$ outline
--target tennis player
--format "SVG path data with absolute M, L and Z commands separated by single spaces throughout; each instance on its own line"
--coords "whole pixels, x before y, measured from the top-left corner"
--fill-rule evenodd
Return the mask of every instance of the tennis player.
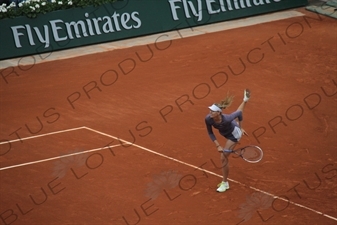
M 221 157 L 223 180 L 218 186 L 217 191 L 220 192 L 224 192 L 229 188 L 229 184 L 227 180 L 229 172 L 228 157 L 230 153 L 223 153 L 223 149 L 233 150 L 235 146 L 242 136 L 247 134 L 242 127 L 242 123 L 243 117 L 242 113 L 244 109 L 245 105 L 248 101 L 250 97 L 250 91 L 245 88 L 243 101 L 240 105 L 236 111 L 230 114 L 223 114 L 221 110 L 228 108 L 231 104 L 233 100 L 233 96 L 228 96 L 219 103 L 216 103 L 211 106 L 209 106 L 210 112 L 205 119 L 207 130 L 209 136 L 214 143 L 218 151 L 222 153 Z M 225 146 L 221 146 L 217 140 L 213 132 L 213 128 L 217 129 L 221 135 L 227 139 Z

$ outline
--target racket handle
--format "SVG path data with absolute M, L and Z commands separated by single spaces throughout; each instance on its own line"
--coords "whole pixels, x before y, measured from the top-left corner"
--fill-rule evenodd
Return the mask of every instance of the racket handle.
M 234 151 L 233 150 L 225 149 L 222 151 L 225 153 L 233 153 Z

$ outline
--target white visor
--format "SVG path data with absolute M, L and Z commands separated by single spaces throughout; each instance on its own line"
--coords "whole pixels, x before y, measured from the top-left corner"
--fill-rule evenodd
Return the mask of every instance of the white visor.
M 217 112 L 222 112 L 222 111 L 219 107 L 214 104 L 213 105 L 208 107 L 210 110 Z

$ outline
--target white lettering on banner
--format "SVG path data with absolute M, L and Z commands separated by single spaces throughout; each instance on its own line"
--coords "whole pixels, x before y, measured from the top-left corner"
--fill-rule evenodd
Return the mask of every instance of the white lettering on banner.
M 49 21 L 49 25 L 44 25 L 40 31 L 39 27 L 32 27 L 28 24 L 23 25 L 13 26 L 11 28 L 15 43 L 16 48 L 22 48 L 22 38 L 27 37 L 29 42 L 29 45 L 34 46 L 37 41 L 44 44 L 44 47 L 47 48 L 50 46 L 50 38 L 52 38 L 57 42 L 65 41 L 69 39 L 74 39 L 85 38 L 90 36 L 101 35 L 103 31 L 105 34 L 117 31 L 136 29 L 141 27 L 142 23 L 139 17 L 139 13 L 135 11 L 130 14 L 128 13 L 124 13 L 120 14 L 116 12 L 110 16 L 106 16 L 95 18 L 90 18 L 88 13 L 83 14 L 86 19 L 82 20 L 66 22 L 60 19 L 53 20 Z M 195 9 L 195 14 L 192 15 L 198 16 L 198 14 Z M 51 35 L 49 34 L 51 29 Z
M 86 19 L 86 21 L 88 25 L 89 33 L 91 36 L 96 34 L 93 32 L 92 24 L 90 19 Z M 90 16 L 89 15 L 88 13 L 85 13 L 85 16 L 86 18 Z
M 85 23 L 82 21 L 75 22 L 73 21 L 69 23 L 65 23 L 67 32 L 68 34 L 69 39 L 74 39 L 74 37 L 72 31 L 73 29 L 77 38 L 81 38 L 81 33 L 82 33 L 84 37 L 87 37 L 88 35 L 86 29 Z M 81 30 L 82 32 L 80 32 L 79 25 L 81 28 Z
M 44 27 L 44 39 L 42 35 L 43 34 L 41 34 L 39 29 L 36 27 L 34 27 L 34 29 L 37 35 L 40 42 L 45 44 L 45 48 L 48 48 L 49 46 L 49 33 L 48 26 L 46 25 L 42 26 Z
M 138 24 L 133 26 L 133 27 L 137 29 L 141 27 L 141 21 L 138 16 L 139 16 L 139 13 L 137 12 L 133 12 L 131 15 L 131 17 L 133 20 L 134 21 Z
M 264 4 L 263 0 L 253 0 L 254 5 L 263 5 Z M 266 4 L 267 3 L 269 2 L 270 4 L 269 0 L 266 0 Z
M 101 34 L 101 31 L 100 31 L 98 22 L 103 20 L 101 19 L 103 18 L 93 18 L 93 20 L 95 28 L 96 33 L 99 35 Z
M 54 40 L 57 42 L 67 40 L 67 37 L 62 37 L 64 38 L 59 37 L 58 30 L 62 30 L 62 27 L 58 26 L 56 26 L 56 23 L 63 23 L 63 21 L 61 20 L 54 20 L 50 21 L 50 23 L 52 28 Z
M 29 41 L 30 45 L 35 45 L 32 34 L 31 28 L 27 23 L 25 26 L 27 30 L 28 36 Z
M 206 12 L 210 15 L 215 14 L 223 13 L 229 11 L 261 6 L 265 4 L 277 3 L 283 0 L 272 0 L 274 1 L 268 0 L 205 0 L 207 11 L 203 9 L 202 0 L 168 0 L 170 6 L 171 14 L 174 20 L 179 20 L 178 11 L 182 9 L 186 19 L 187 18 L 191 18 L 190 10 L 194 16 L 197 17 L 197 21 L 201 21 L 203 17 L 203 13 Z M 196 1 L 197 5 L 194 5 Z
M 198 21 L 201 21 L 202 19 L 202 4 L 201 0 L 197 0 L 198 3 L 197 10 L 196 9 L 194 6 L 194 4 L 192 2 L 187 0 L 183 0 L 184 7 L 185 11 L 185 13 L 188 12 L 188 8 L 190 8 L 194 16 L 198 17 Z M 191 17 L 186 17 L 189 18 Z
M 20 42 L 19 36 L 23 36 L 24 35 L 23 33 L 19 33 L 18 30 L 19 28 L 23 28 L 24 29 L 25 27 L 21 25 L 19 26 L 15 26 L 11 27 L 14 38 L 15 44 L 17 48 L 21 48 L 22 46 Z
M 126 29 L 132 29 L 132 26 L 128 26 L 127 23 L 130 19 L 131 16 L 127 13 L 123 13 L 121 16 L 121 22 L 122 26 Z
M 169 0 L 169 2 L 172 14 L 174 20 L 179 20 L 176 9 L 182 8 L 174 3 L 178 2 L 182 2 L 185 15 L 186 18 L 191 18 L 190 11 L 191 10 L 193 15 L 196 17 L 198 17 L 198 21 L 201 21 L 202 19 L 202 2 L 201 0 L 197 0 L 198 3 L 196 7 L 194 5 L 192 1 L 188 0 Z
M 118 19 L 119 15 L 118 13 L 117 15 L 116 11 L 112 16 L 112 18 L 113 18 L 116 30 L 116 31 L 120 31 L 121 29 L 119 25 Z
M 210 14 L 215 14 L 220 12 L 220 9 L 214 11 L 212 8 L 212 3 L 217 2 L 214 0 L 207 0 L 206 2 L 209 15 Z
M 179 20 L 178 16 L 177 15 L 177 9 L 181 8 L 181 7 L 174 4 L 177 2 L 181 2 L 181 0 L 169 0 L 169 4 L 170 4 L 171 11 L 173 18 L 173 20 Z
M 104 23 L 103 28 L 103 32 L 105 33 L 114 32 L 113 26 L 111 20 L 111 18 L 107 16 L 105 16 L 104 15 L 103 20 L 105 20 L 108 22 Z

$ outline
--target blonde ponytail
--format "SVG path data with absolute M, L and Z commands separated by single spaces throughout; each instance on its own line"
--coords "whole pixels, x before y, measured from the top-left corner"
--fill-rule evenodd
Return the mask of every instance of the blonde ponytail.
M 216 104 L 220 109 L 224 109 L 230 106 L 232 103 L 234 99 L 234 96 L 233 95 L 229 95 L 227 92 L 227 96 L 222 100 L 218 103 Z

